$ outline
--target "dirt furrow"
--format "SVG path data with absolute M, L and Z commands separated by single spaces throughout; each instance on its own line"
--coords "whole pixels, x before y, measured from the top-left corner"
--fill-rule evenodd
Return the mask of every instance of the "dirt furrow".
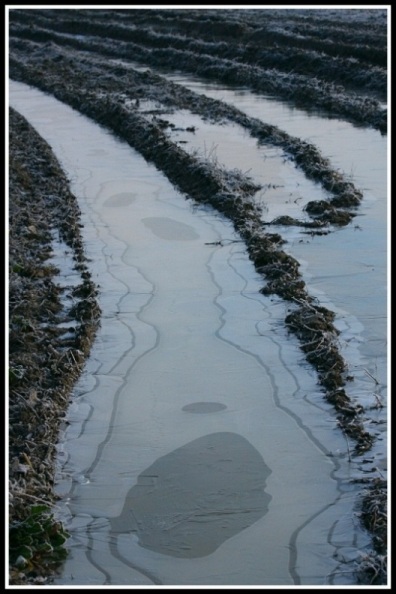
M 234 51 L 227 59 L 212 49 L 203 47 L 199 53 L 196 48 L 180 48 L 180 36 L 175 35 L 161 41 L 161 36 L 157 32 L 142 31 L 134 27 L 119 27 L 110 23 L 95 25 L 89 25 L 76 19 L 68 23 L 56 22 L 56 29 L 33 26 L 10 25 L 11 39 L 28 39 L 43 43 L 51 41 L 60 45 L 66 45 L 87 51 L 95 51 L 100 53 L 139 61 L 147 65 L 171 68 L 176 62 L 179 70 L 232 85 L 247 87 L 256 92 L 268 93 L 308 109 L 317 108 L 350 121 L 378 128 L 384 134 L 387 130 L 387 114 L 378 101 L 371 96 L 373 89 L 379 90 L 382 84 L 382 97 L 385 92 L 385 74 L 377 69 L 373 70 L 373 80 L 365 88 L 366 94 L 348 93 L 341 84 L 337 84 L 337 77 L 330 81 L 320 77 L 320 71 L 328 73 L 329 67 L 323 55 L 318 55 L 314 65 L 315 75 L 295 71 L 297 62 L 292 52 L 292 62 L 288 71 L 279 70 L 279 64 L 273 64 L 277 49 L 272 46 L 269 53 L 271 60 L 267 60 L 261 54 L 261 64 L 254 52 L 254 48 L 262 52 L 259 46 L 252 45 L 249 50 L 253 55 L 252 61 L 244 62 Z M 353 59 L 348 62 L 348 69 L 345 60 L 336 71 L 350 84 L 356 78 L 361 85 L 367 77 L 367 67 L 358 69 L 352 76 L 351 70 Z M 67 36 L 59 33 L 63 28 L 74 34 Z M 228 42 L 226 52 L 230 52 Z

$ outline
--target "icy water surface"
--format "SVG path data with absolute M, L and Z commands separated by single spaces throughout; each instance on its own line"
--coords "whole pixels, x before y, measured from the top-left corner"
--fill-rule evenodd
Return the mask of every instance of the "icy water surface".
M 387 316 L 388 218 L 389 199 L 388 182 L 388 139 L 376 130 L 359 127 L 343 121 L 293 107 L 284 102 L 243 89 L 235 90 L 216 83 L 208 83 L 197 77 L 190 77 L 160 70 L 161 75 L 196 92 L 233 105 L 250 116 L 276 126 L 290 134 L 317 146 L 325 157 L 363 192 L 363 201 L 352 224 L 323 236 L 312 235 L 299 229 L 274 226 L 288 242 L 284 249 L 300 262 L 304 278 L 310 293 L 318 298 L 320 303 L 337 313 L 336 324 L 340 331 L 340 346 L 355 379 L 349 387 L 349 394 L 370 411 L 367 424 L 379 437 L 375 449 L 375 462 L 381 470 L 386 468 L 386 434 L 388 361 L 387 354 Z M 212 152 L 224 164 L 246 171 L 264 187 L 260 197 L 263 208 L 263 218 L 268 222 L 282 214 L 301 218 L 301 208 L 311 200 L 326 197 L 319 186 L 309 181 L 289 163 L 282 160 L 281 152 L 264 146 L 257 148 L 253 157 L 251 149 L 253 142 L 247 137 L 236 146 L 231 143 L 226 131 L 221 135 L 218 127 L 212 137 L 205 136 L 207 124 L 203 122 L 196 126 L 204 129 L 203 140 L 191 138 L 191 134 L 183 137 L 192 146 L 196 145 L 201 152 Z M 187 119 L 178 114 L 177 120 L 182 126 Z
M 87 119 L 48 96 L 19 83 L 10 82 L 10 104 L 23 114 L 50 144 L 70 179 L 82 211 L 83 232 L 93 278 L 100 286 L 102 325 L 84 372 L 74 391 L 64 435 L 59 445 L 58 493 L 62 496 L 58 512 L 71 534 L 69 558 L 55 584 L 72 586 L 213 585 L 241 585 L 252 586 L 354 584 L 351 562 L 369 547 L 369 537 L 360 528 L 355 507 L 359 486 L 350 480 L 361 475 L 362 461 L 349 463 L 347 442 L 337 428 L 332 408 L 325 403 L 317 385 L 315 374 L 305 363 L 296 342 L 286 334 L 283 325 L 287 304 L 259 294 L 262 283 L 228 222 L 209 209 L 198 207 L 179 194 L 166 179 L 129 147 Z
M 322 304 L 337 312 L 339 329 L 344 332 L 341 339 L 346 358 L 351 360 L 352 370 L 356 380 L 352 390 L 365 406 L 375 406 L 378 395 L 382 403 L 386 406 L 387 366 L 387 301 L 388 195 L 388 139 L 376 130 L 359 127 L 335 118 L 328 118 L 313 111 L 307 112 L 265 95 L 254 94 L 245 89 L 231 89 L 217 83 L 204 81 L 198 77 L 170 73 L 163 69 L 157 69 L 159 74 L 196 92 L 233 105 L 248 115 L 277 126 L 289 134 L 316 145 L 325 157 L 329 158 L 333 167 L 341 172 L 363 192 L 363 199 L 353 223 L 329 235 L 315 236 L 301 230 L 288 227 L 272 227 L 288 240 L 285 249 L 301 263 L 304 277 L 311 294 L 316 296 Z M 310 200 L 327 198 L 320 186 L 311 182 L 289 162 L 285 160 L 281 150 L 265 146 L 260 146 L 237 126 L 212 126 L 186 111 L 165 117 L 177 126 L 172 133 L 186 149 L 216 160 L 230 168 L 237 168 L 251 175 L 263 188 L 257 199 L 263 208 L 263 218 L 267 223 L 284 214 L 305 220 L 303 208 Z M 142 71 L 146 68 L 132 62 L 118 61 Z M 193 124 L 195 128 L 194 134 L 179 131 Z M 384 416 L 380 410 L 376 420 L 382 423 Z

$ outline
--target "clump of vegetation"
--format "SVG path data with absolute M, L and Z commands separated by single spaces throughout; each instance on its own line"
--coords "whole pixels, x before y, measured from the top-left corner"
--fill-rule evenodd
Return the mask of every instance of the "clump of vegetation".
M 387 583 L 387 530 L 388 526 L 387 517 L 387 484 L 384 478 L 376 478 L 370 482 L 363 494 L 360 516 L 362 523 L 372 536 L 373 551 L 362 556 L 358 564 L 357 575 L 360 583 L 366 585 L 379 585 Z
M 47 576 L 57 569 L 67 556 L 67 551 L 64 545 L 69 535 L 61 523 L 55 519 L 49 507 L 41 504 L 26 507 L 25 517 L 13 520 L 9 528 L 9 557 L 11 569 L 10 578 L 13 583 L 23 582 L 24 578 L 29 579 L 38 584 L 46 582 Z

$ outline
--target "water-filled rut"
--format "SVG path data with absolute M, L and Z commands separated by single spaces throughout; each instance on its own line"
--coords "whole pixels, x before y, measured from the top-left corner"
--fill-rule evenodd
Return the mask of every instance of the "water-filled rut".
M 267 585 L 353 583 L 353 577 L 338 566 L 341 560 L 355 559 L 368 540 L 354 514 L 354 492 L 344 436 L 334 428 L 332 408 L 322 400 L 313 370 L 302 364 L 297 342 L 287 336 L 282 323 L 286 306 L 280 299 L 259 294 L 261 282 L 231 225 L 214 211 L 185 200 L 168 181 L 130 148 L 76 112 L 34 89 L 11 81 L 10 100 L 50 144 L 70 177 L 82 210 L 86 246 L 94 279 L 100 286 L 102 324 L 83 375 L 75 389 L 59 451 L 58 492 L 62 497 L 60 514 L 71 533 L 71 553 L 56 584 L 103 585 Z M 319 393 L 314 406 L 304 396 Z

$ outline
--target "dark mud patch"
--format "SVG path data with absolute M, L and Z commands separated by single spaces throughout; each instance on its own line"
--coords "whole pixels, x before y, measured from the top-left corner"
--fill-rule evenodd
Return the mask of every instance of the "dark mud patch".
M 46 583 L 47 577 L 61 562 L 65 553 L 63 543 L 67 535 L 60 524 L 52 516 L 51 507 L 55 500 L 53 491 L 54 483 L 56 445 L 62 420 L 68 406 L 70 392 L 82 369 L 99 324 L 100 310 L 96 299 L 97 289 L 91 278 L 86 261 L 80 230 L 80 212 L 75 198 L 69 191 L 68 181 L 47 144 L 18 113 L 10 108 L 9 123 L 9 356 L 8 366 L 9 404 L 9 541 L 10 584 Z M 80 282 L 69 291 L 57 284 L 58 269 L 50 263 L 54 237 L 58 237 L 70 248 Z M 65 307 L 68 297 L 73 297 L 74 307 Z

